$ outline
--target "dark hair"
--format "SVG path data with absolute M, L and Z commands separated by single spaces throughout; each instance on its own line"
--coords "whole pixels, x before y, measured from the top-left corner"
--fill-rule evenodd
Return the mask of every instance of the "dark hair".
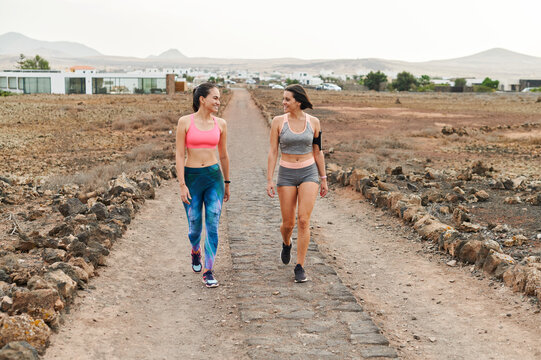
M 200 101 L 199 99 L 201 96 L 205 98 L 207 97 L 211 89 L 216 87 L 216 85 L 208 82 L 205 82 L 194 88 L 193 93 L 193 104 L 192 106 L 194 111 L 197 112 L 200 106 Z
M 288 91 L 292 93 L 294 98 L 297 102 L 301 103 L 301 109 L 303 110 L 307 108 L 308 108 L 312 109 L 313 107 L 312 103 L 311 103 L 305 90 L 301 85 L 297 84 L 293 84 L 286 87 L 284 91 Z

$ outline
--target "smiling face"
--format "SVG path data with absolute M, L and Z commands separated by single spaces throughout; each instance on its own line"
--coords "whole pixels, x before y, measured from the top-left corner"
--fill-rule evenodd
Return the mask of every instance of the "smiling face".
M 301 103 L 296 101 L 294 97 L 292 92 L 288 91 L 284 91 L 282 105 L 283 103 L 284 112 L 290 112 L 295 111 L 300 109 L 301 105 Z
M 220 104 L 220 93 L 218 89 L 219 88 L 214 87 L 209 90 L 209 94 L 204 98 L 201 96 L 200 98 L 200 102 L 201 106 L 205 107 L 209 112 L 214 113 L 218 111 Z

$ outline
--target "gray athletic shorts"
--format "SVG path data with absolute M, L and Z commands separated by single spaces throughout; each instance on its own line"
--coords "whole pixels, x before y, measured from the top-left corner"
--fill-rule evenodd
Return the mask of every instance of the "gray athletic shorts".
M 279 166 L 278 172 L 277 185 L 278 187 L 283 186 L 298 186 L 305 182 L 314 182 L 319 184 L 319 176 L 318 169 L 316 163 L 313 163 L 310 165 L 302 168 L 296 169 Z

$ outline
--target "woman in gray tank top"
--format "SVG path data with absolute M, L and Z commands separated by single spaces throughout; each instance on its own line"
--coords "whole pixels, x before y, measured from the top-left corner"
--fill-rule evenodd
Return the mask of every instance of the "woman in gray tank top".
M 294 271 L 295 277 L 295 282 L 305 282 L 307 279 L 304 268 L 305 259 L 310 239 L 310 218 L 318 192 L 324 197 L 328 191 L 323 153 L 321 149 L 321 127 L 318 119 L 302 111 L 312 107 L 305 90 L 302 86 L 297 84 L 286 87 L 283 96 L 283 104 L 285 114 L 274 118 L 271 125 L 270 138 L 270 148 L 268 156 L 267 187 L 267 192 L 270 197 L 275 197 L 275 187 L 279 197 L 282 219 L 280 230 L 282 237 L 282 246 L 281 259 L 284 264 L 289 264 L 291 256 L 291 237 L 295 224 L 296 212 L 298 221 L 297 260 Z M 273 182 L 274 172 L 278 158 L 278 148 L 281 153 L 276 188 Z

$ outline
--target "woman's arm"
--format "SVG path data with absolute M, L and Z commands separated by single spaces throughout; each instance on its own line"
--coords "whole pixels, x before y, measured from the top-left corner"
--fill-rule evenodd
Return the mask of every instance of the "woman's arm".
M 176 165 L 177 177 L 179 182 L 180 188 L 181 201 L 185 203 L 190 204 L 191 196 L 187 187 L 185 183 L 184 173 L 185 161 L 185 148 L 186 126 L 186 117 L 181 117 L 178 122 L 177 126 L 176 137 Z
M 227 124 L 225 120 L 221 119 L 220 120 L 222 127 L 222 131 L 220 136 L 220 140 L 218 144 L 218 151 L 222 170 L 224 178 L 224 181 L 230 181 L 229 166 L 229 157 L 227 149 Z M 228 201 L 230 197 L 230 183 L 225 183 L 224 197 L 224 201 Z
M 323 151 L 319 145 L 313 144 L 313 153 L 316 164 L 318 169 L 318 173 L 321 181 L 320 194 L 323 198 L 328 192 L 328 187 L 325 166 L 325 161 Z M 313 121 L 314 137 L 316 139 L 321 136 L 321 128 L 319 119 L 313 117 Z M 319 139 L 319 143 L 321 144 L 321 139 Z
M 271 123 L 270 138 L 270 146 L 268 156 L 267 179 L 267 193 L 270 197 L 274 197 L 275 193 L 275 188 L 273 180 L 274 172 L 278 156 L 279 134 L 279 128 L 282 121 L 281 117 L 275 117 Z

